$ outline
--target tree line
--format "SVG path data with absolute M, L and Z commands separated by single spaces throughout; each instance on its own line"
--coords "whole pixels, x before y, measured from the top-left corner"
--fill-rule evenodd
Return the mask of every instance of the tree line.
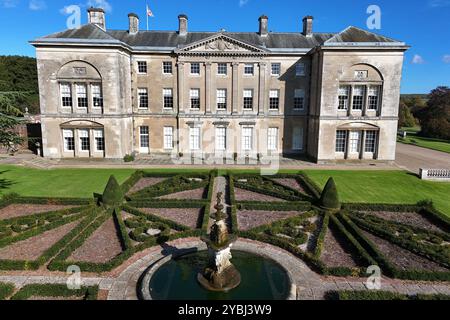
M 440 86 L 433 90 L 427 95 L 425 97 L 420 95 L 406 95 L 401 97 L 399 111 L 399 127 L 409 127 L 420 126 L 421 130 L 418 134 L 425 137 L 450 140 L 450 88 L 446 86 Z

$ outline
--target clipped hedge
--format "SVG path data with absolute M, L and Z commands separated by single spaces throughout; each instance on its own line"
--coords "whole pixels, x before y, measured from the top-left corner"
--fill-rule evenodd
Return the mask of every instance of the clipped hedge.
M 13 294 L 15 288 L 13 284 L 7 283 L 0 283 L 0 300 L 5 300 L 5 299 Z
M 151 199 L 147 200 L 144 199 L 140 200 L 133 200 L 127 203 L 128 206 L 139 208 L 200 208 L 204 206 L 209 201 L 205 200 L 159 200 Z
M 450 258 L 448 249 L 442 246 L 443 242 L 450 239 L 448 235 L 431 232 L 410 226 L 398 223 L 390 223 L 376 217 L 370 217 L 371 220 L 364 219 L 357 216 L 352 216 L 351 219 L 360 227 L 386 240 L 425 258 L 449 268 L 450 266 Z M 426 237 L 433 237 L 440 240 L 440 244 L 428 244 L 406 238 L 407 235 L 414 237 L 422 235 Z
M 405 270 L 397 268 L 383 253 L 379 251 L 375 244 L 366 237 L 361 231 L 358 226 L 356 226 L 346 214 L 341 214 L 340 217 L 346 228 L 353 234 L 355 238 L 377 262 L 385 273 L 389 276 L 394 278 L 414 280 L 435 281 L 450 281 L 450 272 L 439 272 L 423 270 Z
M 316 245 L 314 251 L 314 256 L 316 259 L 320 259 L 321 253 L 322 255 L 323 246 L 326 234 L 328 232 L 328 228 L 330 216 L 327 212 L 323 216 L 319 234 L 317 238 Z
M 151 237 L 144 242 L 135 246 L 123 252 L 108 262 L 106 263 L 75 262 L 59 260 L 54 259 L 48 266 L 49 270 L 54 271 L 66 271 L 68 267 L 75 263 L 84 272 L 93 272 L 97 273 L 108 272 L 121 265 L 135 254 L 148 248 L 150 248 L 159 244 L 158 239 L 154 237 Z M 172 241 L 178 239 L 192 237 L 202 237 L 202 230 L 196 229 L 198 230 L 193 230 L 185 231 L 173 234 L 169 236 L 166 240 L 166 242 Z
M 132 243 L 127 231 L 125 224 L 122 218 L 121 211 L 117 209 L 114 209 L 113 217 L 115 225 L 118 226 L 119 231 L 120 235 L 120 240 L 122 248 L 123 252 L 124 251 L 131 248 L 132 247 Z
M 441 294 L 424 294 L 408 295 L 406 294 L 388 291 L 369 290 L 367 291 L 345 290 L 343 291 L 328 291 L 325 296 L 327 300 L 372 300 L 385 300 L 383 301 L 392 300 L 450 300 L 450 296 Z
M 79 198 L 53 198 L 33 197 L 17 197 L 10 203 L 25 204 L 34 204 L 57 205 L 89 205 L 93 204 L 93 199 Z
M 173 229 L 179 231 L 186 231 L 190 229 L 189 227 L 182 225 L 171 220 L 166 219 L 158 217 L 158 216 L 142 212 L 134 208 L 127 205 L 122 205 L 121 209 L 131 214 L 138 216 L 142 216 L 146 218 L 147 220 L 155 222 L 159 222 L 167 225 Z
M 237 213 L 237 207 L 235 195 L 234 180 L 233 175 L 229 173 L 226 177 L 228 184 L 230 200 L 231 210 L 231 224 L 230 229 L 232 234 L 237 234 L 239 231 Z
M 140 170 L 137 171 L 135 171 L 121 186 L 121 187 L 123 194 L 126 194 L 140 179 L 144 177 L 144 172 Z
M 85 300 L 97 300 L 99 287 L 97 286 L 84 286 L 77 290 L 68 289 L 66 284 L 31 284 L 25 286 L 16 293 L 10 300 L 26 300 L 34 296 L 37 297 L 81 297 Z
M 319 200 L 321 196 L 322 188 L 321 188 L 306 174 L 302 172 L 301 172 L 296 176 L 298 177 L 297 181 L 313 196 L 316 200 Z
M 80 215 L 72 216 L 63 220 L 60 220 L 52 224 L 48 224 L 41 229 L 45 230 L 35 234 L 31 232 L 27 235 L 26 239 L 44 232 L 58 227 L 75 221 L 84 216 L 86 216 L 78 225 L 53 245 L 42 253 L 37 259 L 32 261 L 24 260 L 0 260 L 0 270 L 36 270 L 48 261 L 60 251 L 81 232 L 82 229 L 88 225 L 93 214 L 81 213 Z M 20 240 L 24 240 L 23 236 Z M 18 239 L 13 242 L 19 241 Z
M 304 200 L 309 198 L 297 190 L 283 185 L 266 177 L 258 175 L 252 174 L 241 174 L 234 177 L 234 182 L 235 186 L 244 189 L 255 192 L 272 196 L 290 201 L 299 201 Z M 247 182 L 239 182 L 238 179 L 247 179 Z
M 132 200 L 138 200 L 143 199 L 154 198 L 174 193 L 191 190 L 202 188 L 206 188 L 209 182 L 209 176 L 204 176 L 196 175 L 192 177 L 188 175 L 177 175 L 154 185 L 141 190 L 128 197 Z M 188 180 L 191 178 L 199 178 L 204 179 L 201 181 L 194 181 Z
M 237 210 L 252 210 L 275 211 L 296 211 L 303 212 L 311 210 L 312 206 L 310 202 L 303 201 L 297 202 L 279 202 L 275 203 L 271 202 L 246 201 L 242 201 L 237 204 Z

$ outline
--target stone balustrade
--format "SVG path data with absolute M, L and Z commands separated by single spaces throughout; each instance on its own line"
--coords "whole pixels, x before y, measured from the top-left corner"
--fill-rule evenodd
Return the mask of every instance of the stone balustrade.
M 422 180 L 427 180 L 446 181 L 450 181 L 450 169 L 425 169 L 421 168 L 420 171 L 420 176 Z

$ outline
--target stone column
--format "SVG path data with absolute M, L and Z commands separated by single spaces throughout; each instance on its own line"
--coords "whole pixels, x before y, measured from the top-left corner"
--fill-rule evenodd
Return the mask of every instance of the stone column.
M 206 72 L 205 73 L 205 104 L 206 114 L 211 114 L 211 93 L 212 95 L 211 86 L 211 80 L 212 82 L 211 75 L 211 69 L 212 63 L 210 62 L 206 62 L 205 65 Z
M 366 132 L 367 131 L 363 130 L 361 132 L 361 141 L 360 145 L 361 147 L 360 154 L 360 158 L 361 160 L 364 159 L 365 148 L 366 140 L 365 142 L 366 138 Z
M 266 93 L 266 81 L 267 63 L 263 62 L 259 64 L 259 91 L 258 96 L 259 94 L 258 101 L 258 114 L 261 115 L 265 113 L 265 109 Z
M 178 68 L 178 112 L 181 113 L 185 113 L 184 106 L 185 89 L 184 86 L 184 62 L 178 62 L 177 66 Z
M 232 65 L 232 114 L 238 114 L 239 106 L 239 78 L 239 63 L 237 62 L 233 62 Z
M 350 151 L 350 132 L 352 131 L 348 130 L 345 132 L 347 132 L 346 137 L 345 154 L 344 159 L 348 159 Z

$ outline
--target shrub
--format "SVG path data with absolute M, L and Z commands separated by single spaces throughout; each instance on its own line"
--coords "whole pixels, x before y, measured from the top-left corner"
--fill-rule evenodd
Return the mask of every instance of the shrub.
M 85 300 L 96 300 L 98 295 L 98 286 L 86 287 L 82 287 L 78 290 L 74 290 L 68 289 L 66 284 L 31 284 L 25 286 L 14 295 L 10 300 L 26 300 L 34 296 L 41 297 L 81 297 Z
M 135 161 L 135 156 L 131 154 L 130 156 L 130 154 L 126 154 L 123 159 L 125 163 L 126 162 L 131 162 Z
M 112 175 L 109 179 L 103 194 L 102 197 L 102 202 L 105 206 L 110 207 L 116 206 L 121 205 L 124 199 L 124 194 L 115 177 Z
M 329 300 L 408 300 L 408 296 L 404 294 L 386 291 L 352 291 L 331 291 L 326 293 L 326 299 Z
M 13 284 L 5 283 L 0 283 L 0 300 L 3 300 L 8 297 L 12 294 L 14 290 L 14 286 Z
M 325 209 L 330 210 L 338 210 L 342 207 L 341 206 L 339 199 L 338 192 L 333 178 L 330 178 L 327 183 L 321 195 L 320 202 L 320 206 Z

